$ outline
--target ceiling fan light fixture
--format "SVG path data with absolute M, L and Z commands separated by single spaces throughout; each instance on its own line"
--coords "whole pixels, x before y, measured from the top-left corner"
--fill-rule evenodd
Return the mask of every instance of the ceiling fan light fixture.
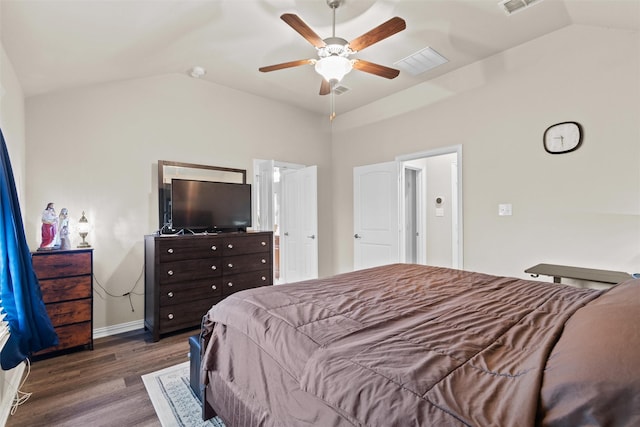
M 320 58 L 335 55 L 347 57 L 353 53 L 355 53 L 348 47 L 348 42 L 344 39 L 336 37 L 331 37 L 324 39 L 325 44 L 327 44 L 323 47 L 318 49 L 318 54 Z
M 352 61 L 342 56 L 333 55 L 322 58 L 316 62 L 315 67 L 316 72 L 322 76 L 328 83 L 340 82 L 344 76 L 352 70 Z
M 335 35 L 336 19 L 336 9 L 343 4 L 345 0 L 326 0 L 327 5 L 332 9 L 333 15 L 332 36 L 322 40 L 298 15 L 290 13 L 281 14 L 280 18 L 317 49 L 318 59 L 305 59 L 286 62 L 258 68 L 259 72 L 267 72 L 313 64 L 316 72 L 323 77 L 318 95 L 330 95 L 331 105 L 331 120 L 335 117 L 334 95 L 339 92 L 339 84 L 344 76 L 354 69 L 389 79 L 393 79 L 399 75 L 400 71 L 396 69 L 359 59 L 350 60 L 349 56 L 406 29 L 406 22 L 402 18 L 395 16 L 349 42 Z

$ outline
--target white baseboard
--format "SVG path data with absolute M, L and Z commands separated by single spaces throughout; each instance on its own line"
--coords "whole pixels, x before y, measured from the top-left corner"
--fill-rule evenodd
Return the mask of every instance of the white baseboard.
M 93 330 L 93 338 L 95 339 L 118 334 L 135 330 L 144 328 L 144 320 L 138 320 L 130 322 L 109 326 L 101 328 L 97 328 Z

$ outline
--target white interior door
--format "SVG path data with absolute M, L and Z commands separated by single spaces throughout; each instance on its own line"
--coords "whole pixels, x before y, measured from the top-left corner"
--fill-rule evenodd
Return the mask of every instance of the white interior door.
M 354 266 L 355 270 L 381 265 L 391 264 L 400 261 L 399 193 L 399 176 L 400 165 L 397 161 L 379 164 L 363 166 L 354 168 Z
M 280 240 L 282 263 L 281 275 L 282 283 L 286 283 L 317 278 L 318 274 L 318 244 L 317 221 L 317 166 L 310 166 L 302 169 L 287 171 L 281 175 L 281 186 L 282 198 L 280 211 L 281 221 L 281 227 Z

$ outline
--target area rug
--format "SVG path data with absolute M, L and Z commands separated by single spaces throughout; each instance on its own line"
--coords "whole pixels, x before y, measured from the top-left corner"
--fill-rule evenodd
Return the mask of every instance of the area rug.
M 225 427 L 224 423 L 217 417 L 207 421 L 201 419 L 202 410 L 201 405 L 191 388 L 189 384 L 190 367 L 189 369 L 189 361 L 141 376 L 160 422 L 163 427 Z

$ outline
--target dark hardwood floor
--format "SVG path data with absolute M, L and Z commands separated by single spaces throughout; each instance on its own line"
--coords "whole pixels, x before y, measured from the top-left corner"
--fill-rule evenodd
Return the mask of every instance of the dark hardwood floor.
M 141 330 L 94 340 L 94 350 L 79 351 L 32 362 L 30 373 L 21 391 L 32 393 L 31 397 L 17 409 L 14 415 L 10 415 L 6 427 L 27 426 L 161 426 L 140 376 L 188 360 L 188 337 L 200 331 L 196 329 L 165 337 L 154 344 L 149 334 Z

